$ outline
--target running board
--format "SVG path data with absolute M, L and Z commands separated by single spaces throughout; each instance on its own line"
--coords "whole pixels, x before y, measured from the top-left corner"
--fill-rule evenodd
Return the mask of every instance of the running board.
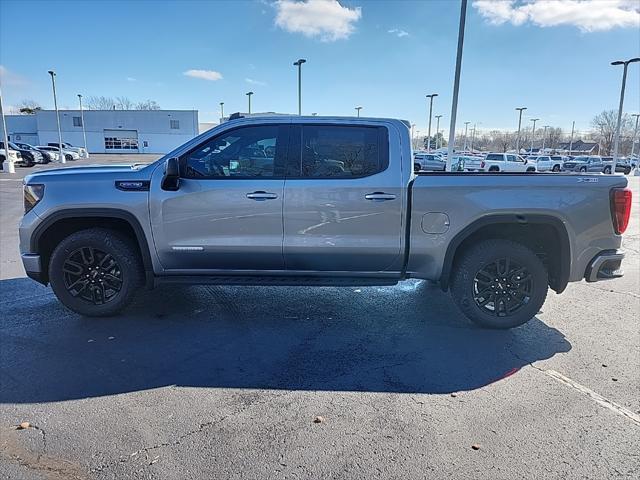
M 369 286 L 391 286 L 398 284 L 398 279 L 377 277 L 326 277 L 304 276 L 240 276 L 236 275 L 220 276 L 204 276 L 200 275 L 190 276 L 173 276 L 167 276 L 155 277 L 154 286 L 165 284 L 193 284 L 244 286 L 315 286 L 338 287 Z

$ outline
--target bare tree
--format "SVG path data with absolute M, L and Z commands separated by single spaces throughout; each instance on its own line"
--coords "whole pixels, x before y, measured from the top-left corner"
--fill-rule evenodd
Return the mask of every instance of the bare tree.
M 161 108 L 159 104 L 156 101 L 152 100 L 147 100 L 145 101 L 139 102 L 135 105 L 135 109 L 138 110 L 160 110 Z
M 37 110 L 42 110 L 42 107 L 35 101 L 31 99 L 25 99 L 20 103 L 19 108 L 19 114 L 35 114 Z
M 562 140 L 563 136 L 563 132 L 561 128 L 557 127 L 550 127 L 547 131 L 547 138 L 545 142 L 545 147 L 554 149 L 559 147 L 559 145 Z
M 99 96 L 91 96 L 86 99 L 84 104 L 87 109 L 92 110 L 113 110 L 116 104 L 115 100 L 111 97 Z
M 133 110 L 134 108 L 134 104 L 128 97 L 120 96 L 115 98 L 115 108 L 119 110 Z
M 617 123 L 617 111 L 613 110 L 607 110 L 609 111 L 604 111 L 597 115 L 592 119 L 591 126 L 595 131 L 596 139 L 602 146 L 602 153 L 609 155 L 612 151 Z M 621 136 L 624 136 L 631 128 L 631 117 L 627 114 L 623 114 L 621 121 Z

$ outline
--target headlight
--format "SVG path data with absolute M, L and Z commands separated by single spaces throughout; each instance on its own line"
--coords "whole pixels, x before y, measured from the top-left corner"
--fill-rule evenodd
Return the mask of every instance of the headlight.
M 31 210 L 40 202 L 44 195 L 44 191 L 45 187 L 43 184 L 33 184 L 29 185 L 24 185 L 23 191 L 24 195 L 24 206 L 25 214 Z

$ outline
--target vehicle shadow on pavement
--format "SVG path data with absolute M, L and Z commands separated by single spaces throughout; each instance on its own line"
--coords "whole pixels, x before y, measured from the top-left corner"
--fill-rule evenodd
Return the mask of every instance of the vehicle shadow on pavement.
M 51 402 L 125 393 L 172 385 L 192 387 L 387 392 L 444 393 L 476 389 L 512 375 L 525 365 L 572 349 L 562 333 L 535 318 L 523 327 L 507 331 L 482 330 L 469 324 L 446 295 L 436 287 L 420 281 L 407 281 L 393 287 L 336 288 L 274 287 L 165 286 L 150 292 L 142 292 L 138 300 L 121 316 L 103 319 L 84 318 L 65 309 L 48 289 L 27 279 L 0 280 L 3 316 L 0 325 L 0 403 Z

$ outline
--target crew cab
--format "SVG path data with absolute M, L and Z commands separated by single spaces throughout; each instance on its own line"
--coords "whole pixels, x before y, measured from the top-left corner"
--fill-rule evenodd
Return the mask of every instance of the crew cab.
M 569 282 L 598 281 L 621 276 L 621 240 L 630 216 L 631 194 L 624 176 L 462 173 L 454 172 L 415 173 L 408 122 L 392 119 L 280 116 L 233 119 L 206 132 L 149 165 L 76 167 L 43 171 L 27 176 L 24 183 L 25 214 L 19 227 L 22 261 L 29 277 L 51 287 L 62 303 L 75 312 L 89 316 L 111 316 L 123 310 L 140 288 L 167 283 L 183 284 L 345 286 L 390 285 L 412 278 L 436 281 L 470 320 L 487 328 L 508 328 L 523 324 L 537 314 L 550 288 L 561 294 Z
M 535 172 L 536 168 L 535 163 L 531 163 L 517 154 L 509 153 L 488 153 L 484 159 L 484 170 L 490 172 Z
M 549 171 L 556 172 L 561 172 L 563 163 L 562 157 L 558 156 L 540 155 L 542 156 L 535 156 L 527 158 L 528 163 L 535 163 L 537 172 L 541 172 Z
M 563 171 L 573 171 L 581 173 L 592 172 L 598 172 L 603 173 L 604 169 L 604 164 L 600 156 L 579 156 L 567 161 L 563 165 Z

